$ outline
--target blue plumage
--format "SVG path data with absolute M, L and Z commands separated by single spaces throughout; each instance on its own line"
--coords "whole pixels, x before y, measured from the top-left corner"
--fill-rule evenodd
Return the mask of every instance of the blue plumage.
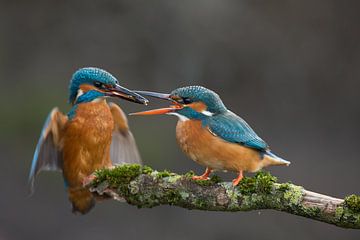
M 68 120 L 71 120 L 75 117 L 77 108 L 78 108 L 78 106 L 76 103 L 70 110 L 67 114 L 68 118 L 70 119 Z
M 118 84 L 118 80 L 112 75 L 108 72 L 102 69 L 91 67 L 85 67 L 87 68 L 82 68 L 78 70 L 74 73 L 70 82 L 69 89 L 70 96 L 69 97 L 69 102 L 72 103 L 76 100 L 77 92 L 81 84 L 87 84 L 85 83 L 91 84 L 95 81 L 101 82 L 103 84 L 113 85 Z
M 104 93 L 93 90 L 91 90 L 78 97 L 78 98 L 71 109 L 70 110 L 67 115 L 70 120 L 74 118 L 76 114 L 76 111 L 78 107 L 78 103 L 79 104 L 87 102 L 90 102 L 100 97 L 104 97 L 105 95 Z
M 288 166 L 290 162 L 280 158 L 271 152 L 267 143 L 258 136 L 254 131 L 243 119 L 227 109 L 217 94 L 210 90 L 200 86 L 189 86 L 176 89 L 169 94 L 160 93 L 145 91 L 138 91 L 138 93 L 149 96 L 167 100 L 173 103 L 170 107 L 135 113 L 132 115 L 146 115 L 167 114 L 179 117 L 179 121 L 176 128 L 177 141 L 184 152 L 194 161 L 206 167 L 205 173 L 200 176 L 193 176 L 193 180 L 207 180 L 213 170 L 221 170 L 234 171 L 238 172 L 238 177 L 232 181 L 233 186 L 237 186 L 243 177 L 243 171 L 255 172 L 260 170 L 264 167 L 278 165 L 284 165 Z
M 278 156 L 269 150 L 267 150 L 264 154 L 269 156 L 275 159 L 288 165 L 290 164 L 290 162 Z
M 176 112 L 190 119 L 194 119 L 201 120 L 204 127 L 209 127 L 210 131 L 219 137 L 229 142 L 242 144 L 242 145 L 262 151 L 264 151 L 269 148 L 265 141 L 261 139 L 247 123 L 241 118 L 227 109 L 218 95 L 213 91 L 201 86 L 190 86 L 176 89 L 169 95 L 175 96 L 179 96 L 192 102 L 202 102 L 207 106 L 206 110 L 212 114 L 212 116 L 208 116 L 189 107 L 184 107 Z
M 208 117 L 203 120 L 203 126 L 208 126 L 211 132 L 225 140 L 229 142 L 242 144 L 242 145 L 259 150 L 264 151 L 268 148 L 267 143 L 258 136 L 254 131 L 243 119 L 228 110 L 224 113 L 218 114 L 211 117 Z
M 129 129 L 126 117 L 122 110 L 115 104 L 106 102 L 103 97 L 114 97 L 141 104 L 147 104 L 148 100 L 136 93 L 118 84 L 118 80 L 109 73 L 104 70 L 96 68 L 83 68 L 76 71 L 72 77 L 69 88 L 70 95 L 69 100 L 72 105 L 67 117 L 55 107 L 48 116 L 43 127 L 33 158 L 29 175 L 29 181 L 30 193 L 32 193 L 36 175 L 43 170 L 57 170 L 63 173 L 64 181 L 74 212 L 86 213 L 94 206 L 95 200 L 93 194 L 82 185 L 96 169 L 109 168 L 112 164 L 133 163 L 142 164 L 134 138 Z
M 51 130 L 53 123 L 53 119 L 54 115 L 58 112 L 58 108 L 54 108 L 50 113 L 47 118 L 41 132 L 36 148 L 32 162 L 30 171 L 29 175 L 30 195 L 33 191 L 34 180 L 35 176 L 40 169 L 57 171 L 61 171 L 61 166 L 60 155 L 58 151 L 54 150 L 53 134 L 52 134 Z
M 87 68 L 82 68 L 78 70 L 74 73 L 70 82 L 69 89 L 70 96 L 68 101 L 74 105 L 67 114 L 70 120 L 74 118 L 76 114 L 76 109 L 80 103 L 90 102 L 100 97 L 104 97 L 105 93 L 94 90 L 91 90 L 82 94 L 82 95 L 78 96 L 78 92 L 80 88 L 80 85 L 84 84 L 88 84 L 93 85 L 95 81 L 100 83 L 98 84 L 104 84 L 113 86 L 118 83 L 118 80 L 112 75 L 108 72 L 102 69 L 91 67 L 85 67 Z
M 34 177 L 35 170 L 37 163 L 38 158 L 41 146 L 42 146 L 45 139 L 45 132 L 50 124 L 51 118 L 52 113 L 50 113 L 47 117 L 47 118 L 42 129 L 37 145 L 35 151 L 32 162 L 31 167 L 30 173 L 29 176 L 29 180 Z
M 87 92 L 82 95 L 76 100 L 75 104 L 85 103 L 86 102 L 90 102 L 100 97 L 104 97 L 105 95 L 106 94 L 95 90 L 91 90 Z
M 200 86 L 187 86 L 189 87 L 184 87 L 173 90 L 170 95 L 173 96 L 179 96 L 183 98 L 187 98 L 191 100 L 193 102 L 202 102 L 206 104 L 207 108 L 207 110 L 211 112 L 216 113 L 226 112 L 227 110 L 225 106 L 219 96 L 213 91 L 204 87 Z

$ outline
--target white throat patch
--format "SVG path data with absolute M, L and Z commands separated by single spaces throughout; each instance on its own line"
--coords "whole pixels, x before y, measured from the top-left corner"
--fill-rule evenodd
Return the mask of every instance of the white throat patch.
M 83 95 L 85 93 L 80 89 L 78 89 L 77 94 L 75 99 L 75 103 L 77 101 L 79 97 Z
M 203 115 L 209 116 L 213 116 L 215 114 L 209 111 L 205 110 L 201 112 Z
M 172 112 L 169 113 L 166 114 L 169 115 L 174 115 L 178 117 L 180 121 L 187 121 L 190 119 L 178 113 Z
M 97 103 L 102 101 L 106 98 L 104 97 L 99 97 L 91 101 L 92 102 Z

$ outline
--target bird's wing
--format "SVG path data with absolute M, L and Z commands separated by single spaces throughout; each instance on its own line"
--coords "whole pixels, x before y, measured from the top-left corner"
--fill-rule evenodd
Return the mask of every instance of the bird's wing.
M 58 108 L 54 108 L 48 116 L 44 125 L 38 142 L 36 148 L 32 162 L 31 168 L 29 176 L 29 180 L 30 194 L 33 193 L 35 176 L 42 170 L 59 171 L 63 170 L 62 169 L 62 156 L 59 147 L 60 135 L 61 131 L 67 120 L 67 116 L 61 113 Z
M 113 131 L 111 147 L 110 152 L 110 157 L 114 165 L 126 163 L 131 163 L 142 164 L 139 152 L 134 138 L 129 128 L 126 116 L 119 106 L 114 103 L 109 103 L 110 109 L 113 116 L 115 126 Z
M 208 126 L 209 131 L 213 134 L 220 137 L 225 140 L 229 142 L 242 144 L 242 145 L 262 151 L 268 149 L 267 143 L 259 137 L 249 125 L 241 118 L 235 114 L 230 111 L 226 112 L 226 113 L 213 116 L 206 119 L 204 125 Z

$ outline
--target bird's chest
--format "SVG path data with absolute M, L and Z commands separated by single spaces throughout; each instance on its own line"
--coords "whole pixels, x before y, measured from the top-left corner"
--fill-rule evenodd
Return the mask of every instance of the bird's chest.
M 186 153 L 194 152 L 196 148 L 197 144 L 197 136 L 202 133 L 200 133 L 199 127 L 198 125 L 195 121 L 191 120 L 186 120 L 188 121 L 178 121 L 176 128 L 176 135 L 177 141 L 182 150 Z
M 69 123 L 67 130 L 68 135 L 74 139 L 76 139 L 82 144 L 89 146 L 89 147 L 96 146 L 98 147 L 105 144 L 110 144 L 111 140 L 112 132 L 114 127 L 114 123 L 112 115 L 110 110 L 106 102 L 102 101 L 103 102 L 93 102 L 89 103 L 81 104 L 77 107 L 75 116 Z
M 212 144 L 214 136 L 205 128 L 202 125 L 201 121 L 195 120 L 189 120 L 187 121 L 179 121 L 176 128 L 176 135 L 177 141 L 182 150 L 193 160 L 198 163 L 205 166 L 210 166 L 215 169 L 223 169 L 223 164 L 218 159 L 217 154 L 214 154 L 213 148 L 218 148 Z
M 199 164 L 213 169 L 214 170 L 220 170 L 237 171 L 242 170 L 254 172 L 258 170 L 261 160 L 259 152 L 253 149 L 246 147 L 234 143 L 228 142 L 219 137 L 212 134 L 206 127 L 202 127 L 202 123 L 199 121 L 187 120 L 189 121 L 178 122 L 176 130 L 177 140 L 183 151 L 193 160 Z
M 63 166 L 63 173 L 65 178 L 70 186 L 80 186 L 83 178 L 88 176 L 97 169 L 105 167 L 110 165 L 110 147 L 114 125 L 112 115 L 106 101 L 85 103 L 78 105 L 74 116 L 66 125 L 64 131 L 64 136 L 62 140 Z

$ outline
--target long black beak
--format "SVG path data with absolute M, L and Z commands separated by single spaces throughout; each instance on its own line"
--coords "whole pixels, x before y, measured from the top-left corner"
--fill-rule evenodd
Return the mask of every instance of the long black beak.
M 170 94 L 159 93 L 155 92 L 143 91 L 133 91 L 139 94 L 152 97 L 170 101 L 174 103 L 174 104 L 169 107 L 156 109 L 145 111 L 133 113 L 129 114 L 131 115 L 152 115 L 169 114 L 177 111 L 183 108 L 183 106 L 173 99 L 172 99 Z
M 152 97 L 170 101 L 174 103 L 174 104 L 169 107 L 156 109 L 145 111 L 133 113 L 129 114 L 131 115 L 152 115 L 169 114 L 177 111 L 183 108 L 183 105 L 180 104 L 173 99 L 172 99 L 170 94 L 159 93 L 155 92 L 143 91 L 133 91 L 139 94 Z
M 170 94 L 161 93 L 146 91 L 138 91 L 134 90 L 134 92 L 139 94 L 141 95 L 148 96 L 161 99 L 167 100 L 172 102 L 177 103 L 175 100 L 170 97 Z
M 107 91 L 106 93 L 108 96 L 117 97 L 133 102 L 147 105 L 147 104 L 149 101 L 145 98 L 139 94 L 134 91 L 132 91 L 128 89 L 117 84 L 116 83 L 115 87 L 107 89 Z

